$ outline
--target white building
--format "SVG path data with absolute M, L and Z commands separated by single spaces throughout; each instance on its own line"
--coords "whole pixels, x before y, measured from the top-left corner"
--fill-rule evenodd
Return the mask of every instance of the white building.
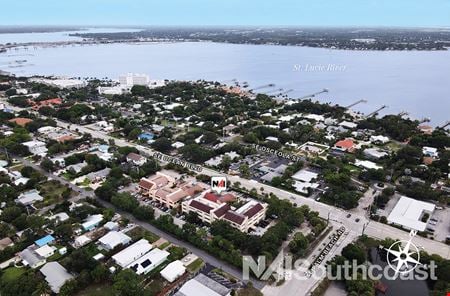
M 314 172 L 310 171 L 306 169 L 303 169 L 297 172 L 291 177 L 294 181 L 293 187 L 294 187 L 296 191 L 304 194 L 308 194 L 308 189 L 314 189 L 319 187 L 319 183 L 313 181 L 318 179 L 318 174 Z
M 98 226 L 103 219 L 103 215 L 101 214 L 97 214 L 95 215 L 91 215 L 86 218 L 85 222 L 81 224 L 81 225 L 85 231 L 88 231 L 93 229 Z
M 141 239 L 113 256 L 112 257 L 116 264 L 124 268 L 141 257 L 147 253 L 152 249 L 152 245 L 145 239 Z
M 380 159 L 388 156 L 389 154 L 388 152 L 375 148 L 368 148 L 363 151 L 364 156 L 371 159 Z
M 170 282 L 173 282 L 178 278 L 183 275 L 186 271 L 186 269 L 183 264 L 180 260 L 176 260 L 167 265 L 160 273 L 163 278 Z
M 43 201 L 44 198 L 42 197 L 36 189 L 34 189 L 29 191 L 28 191 L 19 195 L 19 196 L 15 201 L 25 206 L 34 204 L 34 203 L 39 201 Z
M 46 264 L 40 269 L 40 271 L 44 276 L 51 289 L 54 293 L 59 293 L 61 287 L 68 281 L 74 278 L 73 277 L 70 273 L 67 272 L 67 271 L 64 267 L 57 262 L 50 262 Z
M 156 248 L 146 254 L 130 264 L 128 267 L 134 271 L 139 275 L 144 274 L 146 274 L 164 262 L 170 254 L 169 252 Z
M 423 154 L 424 155 L 430 157 L 436 158 L 438 157 L 438 153 L 437 148 L 424 146 L 422 150 Z
M 419 231 L 424 231 L 428 223 L 420 221 L 425 212 L 431 215 L 435 209 L 435 205 L 430 203 L 425 202 L 416 200 L 408 197 L 402 196 L 390 214 L 387 218 L 388 222 L 400 225 L 406 228 Z
M 368 169 L 372 169 L 377 170 L 382 169 L 382 167 L 371 161 L 365 160 L 360 160 L 356 159 L 355 162 L 355 166 L 362 168 Z
M 81 235 L 81 236 L 76 237 L 73 244 L 74 248 L 78 248 L 82 247 L 92 241 L 89 237 L 85 235 Z
M 194 278 L 186 282 L 174 296 L 226 296 L 231 294 L 231 289 L 230 289 L 201 273 Z
M 35 250 L 36 253 L 42 257 L 47 258 L 51 256 L 55 253 L 55 248 L 52 247 L 46 244 L 46 245 L 43 246 Z
M 119 78 L 119 82 L 121 86 L 129 87 L 130 88 L 136 85 L 140 85 L 145 86 L 149 85 L 150 81 L 150 79 L 148 75 L 144 74 L 138 74 L 128 73 L 125 75 L 120 75 Z
M 33 154 L 33 155 L 44 156 L 47 154 L 48 148 L 47 150 L 46 145 L 44 142 L 40 141 L 32 140 L 34 141 L 30 141 L 22 143 L 22 145 L 26 146 L 28 148 L 29 152 Z
M 101 247 L 107 250 L 111 250 L 120 245 L 124 245 L 128 244 L 131 240 L 131 238 L 125 234 L 121 232 L 115 231 L 111 231 L 99 239 L 99 243 Z
M 371 142 L 377 144 L 385 144 L 389 142 L 391 140 L 386 136 L 379 135 L 377 136 L 371 136 L 370 139 Z

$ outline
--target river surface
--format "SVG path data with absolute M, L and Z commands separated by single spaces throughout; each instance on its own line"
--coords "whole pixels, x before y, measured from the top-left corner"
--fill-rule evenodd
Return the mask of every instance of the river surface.
M 355 51 L 286 46 L 264 45 L 245 45 L 203 42 L 180 42 L 172 43 L 115 44 L 33 48 L 11 50 L 0 55 L 0 70 L 11 72 L 18 75 L 61 75 L 75 77 L 92 77 L 117 79 L 119 75 L 129 72 L 149 74 L 151 78 L 160 79 L 194 80 L 203 79 L 231 83 L 232 79 L 248 83 L 252 89 L 272 83 L 275 87 L 258 88 L 259 92 L 275 93 L 278 88 L 288 92 L 289 97 L 297 98 L 312 94 L 326 88 L 330 92 L 316 96 L 319 101 L 336 103 L 345 106 L 361 99 L 369 101 L 353 107 L 359 111 L 369 113 L 384 105 L 388 106 L 382 113 L 398 113 L 405 110 L 414 118 L 430 117 L 433 125 L 438 125 L 450 119 L 450 51 Z M 59 32 L 43 34 L 54 34 L 68 38 L 73 38 Z

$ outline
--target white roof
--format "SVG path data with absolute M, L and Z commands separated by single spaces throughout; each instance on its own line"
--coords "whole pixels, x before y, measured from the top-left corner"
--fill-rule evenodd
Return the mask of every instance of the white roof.
M 68 220 L 69 218 L 68 214 L 64 212 L 60 212 L 62 213 L 58 213 L 50 217 L 50 219 L 57 219 L 62 222 Z
M 99 242 L 110 249 L 114 249 L 117 246 L 121 244 L 127 244 L 131 239 L 130 237 L 125 234 L 121 232 L 115 231 L 111 231 L 99 239 Z
M 82 246 L 90 242 L 91 240 L 90 238 L 85 235 L 82 235 L 75 238 L 75 243 L 80 246 Z
M 152 249 L 152 245 L 145 239 L 141 239 L 113 256 L 112 257 L 112 258 L 116 263 L 117 264 L 123 268 L 130 264 L 141 257 Z
M 172 282 L 185 273 L 186 269 L 183 264 L 180 260 L 176 260 L 167 265 L 160 273 L 162 277 L 164 277 L 167 281 Z
M 421 216 L 424 211 L 429 212 L 433 212 L 435 208 L 434 204 L 416 200 L 408 197 L 402 196 L 390 214 L 387 218 L 389 222 L 401 225 L 406 227 L 412 229 L 419 231 L 424 231 L 427 224 L 424 222 L 420 221 Z
M 353 122 L 345 121 L 341 121 L 343 122 L 339 123 L 340 126 L 352 129 L 357 127 L 357 124 Z
M 51 247 L 47 245 L 45 245 L 35 250 L 35 252 L 41 256 L 46 258 L 50 256 L 54 253 L 54 249 Z
M 292 179 L 305 182 L 311 182 L 312 179 L 316 179 L 318 176 L 318 174 L 308 170 L 304 169 L 302 169 L 294 174 L 292 177 Z
M 325 117 L 321 115 L 313 114 L 308 114 L 303 116 L 304 118 L 311 119 L 317 121 L 324 121 L 325 119 Z
M 96 215 L 92 215 L 86 218 L 85 222 L 81 224 L 84 229 L 92 228 L 91 227 L 99 223 L 103 220 L 103 216 L 102 214 L 98 214 Z
M 184 284 L 179 291 L 180 292 L 184 295 L 189 296 L 222 296 L 216 292 L 208 287 L 202 284 L 196 280 L 195 279 L 191 279 Z
M 355 161 L 355 165 L 359 167 L 362 167 L 368 169 L 376 169 L 374 170 L 382 169 L 382 167 L 371 161 L 365 160 L 360 160 L 356 159 Z
M 161 250 L 156 248 L 146 254 L 130 264 L 127 268 L 129 268 L 135 271 L 139 275 L 148 273 L 149 272 L 166 260 L 170 253 L 164 250 Z
M 33 140 L 32 141 L 24 142 L 21 144 L 28 147 L 41 146 L 45 146 L 45 143 L 41 141 Z
M 73 276 L 67 272 L 67 270 L 57 262 L 50 262 L 46 264 L 40 269 L 41 273 L 45 276 L 45 279 L 48 283 L 52 291 L 56 293 L 59 293 L 60 288 L 64 285 L 65 282 L 73 278 Z

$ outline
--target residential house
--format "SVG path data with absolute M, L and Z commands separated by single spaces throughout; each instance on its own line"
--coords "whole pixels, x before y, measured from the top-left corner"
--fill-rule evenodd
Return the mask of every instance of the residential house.
M 62 286 L 68 281 L 74 278 L 64 267 L 57 262 L 53 261 L 54 262 L 49 262 L 43 266 L 39 271 L 44 275 L 45 279 L 49 285 L 50 289 L 55 293 L 59 293 Z
M 30 141 L 22 143 L 22 145 L 26 146 L 31 154 L 35 155 L 42 156 L 42 157 L 46 155 L 48 150 L 45 143 L 41 141 L 31 140 L 33 141 Z
M 129 162 L 130 162 L 137 166 L 142 166 L 147 160 L 146 158 L 138 154 L 131 152 L 133 153 L 129 153 L 126 157 L 126 161 Z
M 99 244 L 103 249 L 108 250 L 112 250 L 116 247 L 122 245 L 127 245 L 131 240 L 131 238 L 127 235 L 121 232 L 115 231 L 110 231 L 105 235 L 98 240 Z

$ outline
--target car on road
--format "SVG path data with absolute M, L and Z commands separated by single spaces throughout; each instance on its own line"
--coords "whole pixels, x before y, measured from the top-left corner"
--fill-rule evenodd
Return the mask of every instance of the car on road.
M 352 217 L 351 216 L 350 212 L 349 215 L 348 213 L 346 217 L 348 218 Z
M 429 224 L 432 225 L 437 225 L 437 222 L 435 221 L 431 221 L 430 219 Z
M 359 222 L 360 220 L 360 218 L 356 218 L 355 221 L 355 222 Z

